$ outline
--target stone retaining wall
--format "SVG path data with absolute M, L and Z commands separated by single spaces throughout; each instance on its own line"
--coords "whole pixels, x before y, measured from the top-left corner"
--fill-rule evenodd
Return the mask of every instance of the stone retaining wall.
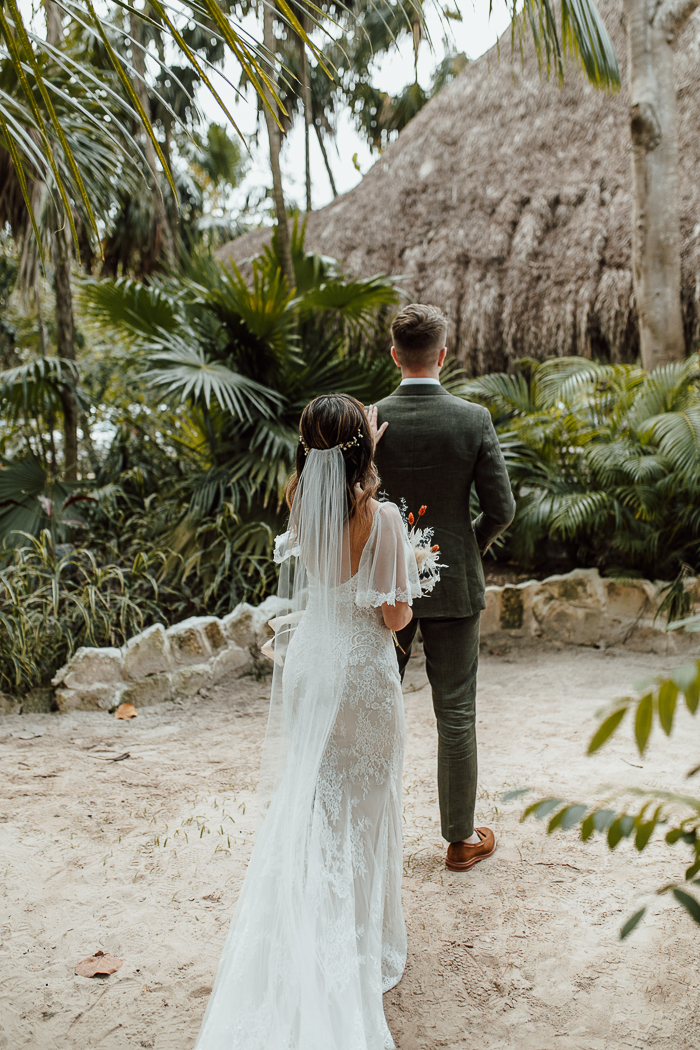
M 80 648 L 52 681 L 58 710 L 91 709 L 112 710 L 125 701 L 141 707 L 178 697 L 192 696 L 232 671 L 249 674 L 260 661 L 259 648 L 271 634 L 267 622 L 285 609 L 275 596 L 256 607 L 243 603 L 225 618 L 195 617 L 166 629 L 158 624 L 131 639 L 123 648 Z M 644 581 L 622 581 L 601 578 L 596 569 L 579 569 L 562 576 L 486 589 L 486 608 L 482 615 L 482 641 L 488 644 L 530 644 L 538 639 L 562 645 L 623 646 L 639 651 L 673 654 L 700 647 L 700 635 L 682 630 L 670 633 L 664 631 L 664 616 L 655 621 L 663 585 Z M 693 612 L 700 612 L 700 580 L 690 579 L 686 585 Z
M 700 648 L 700 635 L 682 630 L 666 632 L 666 615 L 656 616 L 663 597 L 664 582 L 653 583 L 645 580 L 621 580 L 602 578 L 596 569 L 578 569 L 564 575 L 556 575 L 541 581 L 528 581 L 517 585 L 486 588 L 486 607 L 482 615 L 481 638 L 491 643 L 541 640 L 568 645 L 584 645 L 602 648 L 621 646 L 637 651 L 665 654 L 682 653 L 694 647 Z M 686 581 L 685 588 L 690 600 L 690 613 L 700 613 L 700 580 L 693 578 Z
M 222 619 L 214 617 L 194 617 L 166 629 L 158 623 L 129 640 L 122 648 L 97 648 L 81 647 L 53 679 L 56 704 L 60 711 L 95 709 L 112 710 L 126 701 L 140 708 L 174 698 L 194 695 L 201 689 L 214 684 L 231 671 L 251 672 L 260 658 L 259 649 L 271 633 L 267 627 L 268 621 L 281 611 L 279 598 L 271 597 L 256 608 L 243 603 Z

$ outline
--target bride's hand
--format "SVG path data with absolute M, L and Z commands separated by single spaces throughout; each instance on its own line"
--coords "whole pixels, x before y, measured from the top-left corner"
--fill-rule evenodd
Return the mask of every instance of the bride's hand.
M 370 405 L 367 411 L 367 415 L 370 427 L 370 431 L 373 442 L 375 448 L 388 426 L 388 421 L 383 423 L 379 429 L 377 427 L 377 423 L 378 411 L 376 406 Z

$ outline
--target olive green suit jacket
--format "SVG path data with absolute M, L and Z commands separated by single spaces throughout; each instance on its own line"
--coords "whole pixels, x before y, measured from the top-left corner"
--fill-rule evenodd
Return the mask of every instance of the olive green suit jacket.
M 431 594 L 414 602 L 414 617 L 458 618 L 471 616 L 485 607 L 485 591 L 481 555 L 513 519 L 515 507 L 506 467 L 489 411 L 452 395 L 439 385 L 427 383 L 401 386 L 378 404 L 378 422 L 390 424 L 377 445 L 375 457 L 381 480 L 380 488 L 393 503 L 404 499 L 415 516 L 422 505 L 428 505 L 420 525 L 433 526 L 441 560 L 448 566 L 441 571 L 441 579 Z M 482 511 L 473 522 L 470 513 L 470 491 L 474 483 Z

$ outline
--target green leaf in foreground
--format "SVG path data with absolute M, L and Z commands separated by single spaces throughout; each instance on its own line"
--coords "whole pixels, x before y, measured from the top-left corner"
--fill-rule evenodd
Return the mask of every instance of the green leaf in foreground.
M 671 676 L 672 680 L 681 691 L 685 691 L 693 686 L 700 675 L 700 666 L 694 662 L 675 668 Z
M 612 735 L 616 730 L 627 712 L 627 707 L 622 707 L 609 716 L 599 727 L 592 739 L 588 748 L 588 755 L 592 754 L 599 749 Z
M 674 887 L 672 891 L 675 898 L 686 910 L 696 923 L 700 924 L 700 904 L 697 899 L 684 891 Z
M 522 797 L 531 791 L 530 787 L 522 789 L 517 789 L 506 792 L 500 797 L 503 802 L 508 802 L 516 800 Z
M 609 849 L 614 850 L 623 837 L 628 837 L 632 832 L 634 828 L 634 821 L 632 817 L 626 814 L 622 814 L 613 821 L 609 827 L 607 836 Z
M 635 719 L 635 736 L 640 755 L 644 752 L 647 744 L 651 729 L 653 712 L 653 694 L 647 693 L 639 702 Z
M 664 682 L 659 689 L 658 702 L 659 718 L 662 728 L 668 737 L 671 733 L 675 711 L 678 692 L 678 687 L 675 681 L 670 680 Z
M 635 838 L 635 847 L 640 852 L 646 848 L 657 823 L 656 815 L 652 820 L 640 824 L 637 830 Z
M 646 907 L 644 907 L 632 915 L 622 927 L 620 931 L 620 940 L 624 940 L 636 927 L 640 922 L 644 916 L 646 911 Z
M 548 798 L 550 799 L 541 800 L 533 804 L 526 809 L 521 818 L 521 822 L 531 815 L 533 815 L 539 820 L 545 819 L 548 816 L 561 804 L 562 800 L 557 798 Z
M 558 828 L 564 830 L 568 830 L 580 821 L 585 815 L 588 807 L 577 803 L 576 805 L 566 806 L 562 809 L 553 817 L 548 826 L 548 832 L 550 834 Z
M 589 814 L 582 823 L 581 830 L 581 838 L 584 842 L 591 838 L 595 831 L 602 832 L 606 831 L 617 815 L 615 810 L 609 809 L 597 810 Z

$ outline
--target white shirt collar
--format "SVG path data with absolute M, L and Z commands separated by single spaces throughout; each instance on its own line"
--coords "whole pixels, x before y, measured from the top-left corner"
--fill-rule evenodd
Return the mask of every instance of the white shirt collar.
M 403 378 L 401 381 L 400 386 L 404 386 L 418 384 L 426 384 L 441 385 L 439 379 L 428 377 L 412 377 L 408 378 Z

